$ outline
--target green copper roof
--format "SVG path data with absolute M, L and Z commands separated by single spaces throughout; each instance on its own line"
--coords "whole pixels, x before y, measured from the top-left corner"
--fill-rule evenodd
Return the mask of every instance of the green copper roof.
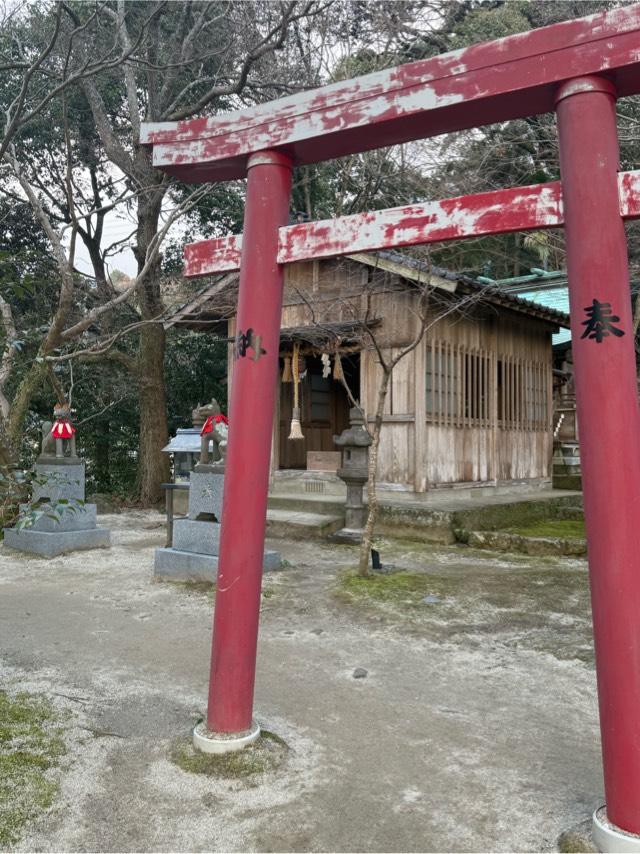
M 499 280 L 491 280 L 485 277 L 478 277 L 476 281 L 487 284 L 493 282 L 507 293 L 523 298 L 547 308 L 569 314 L 569 304 L 567 276 L 565 271 L 546 271 L 536 268 L 532 268 L 530 274 L 526 275 Z M 571 333 L 569 329 L 562 329 L 553 336 L 553 344 L 562 343 L 571 339 Z

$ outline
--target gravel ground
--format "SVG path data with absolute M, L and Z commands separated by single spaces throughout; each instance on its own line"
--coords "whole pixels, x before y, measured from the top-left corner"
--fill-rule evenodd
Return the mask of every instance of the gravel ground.
M 595 684 L 590 642 L 586 564 L 578 560 L 497 556 L 461 548 L 435 548 L 407 543 L 381 543 L 382 558 L 402 568 L 429 573 L 434 588 L 428 605 L 396 597 L 379 602 L 334 595 L 340 571 L 354 559 L 348 546 L 273 541 L 290 565 L 265 577 L 255 714 L 262 725 L 285 739 L 290 748 L 280 769 L 244 779 L 213 778 L 187 772 L 170 762 L 171 748 L 202 715 L 206 697 L 213 595 L 197 589 L 152 581 L 153 547 L 163 545 L 164 529 L 159 514 L 102 515 L 100 523 L 112 530 L 113 548 L 44 560 L 0 548 L 0 627 L 3 689 L 44 694 L 65 712 L 67 752 L 60 774 L 61 792 L 53 807 L 32 826 L 16 850 L 119 851 L 556 851 L 558 833 L 584 819 L 603 800 Z M 353 678 L 357 667 L 368 671 L 364 678 Z

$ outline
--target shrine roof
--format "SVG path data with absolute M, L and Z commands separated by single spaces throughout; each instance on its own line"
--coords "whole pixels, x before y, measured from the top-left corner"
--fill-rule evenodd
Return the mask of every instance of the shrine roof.
M 477 292 L 489 304 L 530 316 L 562 328 L 569 328 L 569 316 L 565 311 L 542 304 L 538 301 L 517 295 L 501 287 L 500 282 L 489 280 L 478 281 L 478 277 L 468 273 L 454 272 L 428 263 L 407 253 L 392 251 L 381 251 L 374 253 L 359 253 L 355 256 L 346 256 L 350 261 L 386 269 L 409 283 L 433 281 L 434 286 L 443 291 L 468 293 Z M 210 329 L 224 319 L 234 315 L 239 277 L 238 272 L 221 275 L 199 290 L 193 298 L 175 311 L 165 323 L 165 327 L 180 326 L 199 331 Z

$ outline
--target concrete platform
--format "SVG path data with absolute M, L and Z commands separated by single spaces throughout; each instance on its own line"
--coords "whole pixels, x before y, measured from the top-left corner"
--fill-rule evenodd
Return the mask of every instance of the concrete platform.
M 4 543 L 6 547 L 48 558 L 75 551 L 110 547 L 110 533 L 108 529 L 102 528 L 95 528 L 88 530 L 65 531 L 53 533 L 42 530 L 8 528 L 4 530 Z
M 199 581 L 216 582 L 219 558 L 215 555 L 197 553 L 173 548 L 156 548 L 154 559 L 154 576 L 175 581 Z M 264 556 L 263 571 L 279 569 L 282 563 L 281 555 L 277 552 L 266 550 Z
M 543 518 L 556 518 L 559 509 L 580 506 L 582 499 L 581 492 L 548 488 L 535 489 L 524 486 L 512 486 L 508 488 L 492 488 L 438 489 L 419 495 L 415 493 L 379 493 L 379 514 L 376 528 L 378 535 L 432 543 L 450 544 L 456 542 L 456 530 L 491 530 L 503 518 L 507 518 L 510 524 L 524 524 Z M 296 539 L 326 539 L 344 526 L 344 499 L 331 495 L 312 495 L 279 492 L 270 494 L 267 518 L 267 531 L 269 536 Z

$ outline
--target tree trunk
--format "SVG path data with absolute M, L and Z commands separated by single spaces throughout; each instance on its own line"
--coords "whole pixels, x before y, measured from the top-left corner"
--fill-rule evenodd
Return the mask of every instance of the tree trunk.
M 169 479 L 169 462 L 168 455 L 161 452 L 168 440 L 164 370 L 165 332 L 161 324 L 151 324 L 141 328 L 139 343 L 138 367 L 139 409 L 139 434 L 138 487 L 140 502 L 146 506 L 158 503 L 162 497 L 161 484 Z
M 44 361 L 40 362 L 35 361 L 20 383 L 12 401 L 10 414 L 8 420 L 6 433 L 8 442 L 15 456 L 19 457 L 26 415 L 32 398 L 44 381 L 48 373 L 48 366 Z
M 164 366 L 165 354 L 165 333 L 162 322 L 152 322 L 162 314 L 163 308 L 160 285 L 161 277 L 161 260 L 158 256 L 145 276 L 139 282 L 137 292 L 141 317 L 147 324 L 141 327 L 137 360 L 137 375 L 140 401 L 139 426 L 138 487 L 140 500 L 143 505 L 157 504 L 162 498 L 161 484 L 169 478 L 169 458 L 160 451 L 168 440 Z M 134 251 L 140 272 L 145 264 L 147 252 L 157 234 L 159 221 L 165 189 L 157 186 L 159 176 L 152 168 L 150 150 L 138 149 L 136 156 L 136 165 L 146 187 L 156 187 L 139 198 L 138 211 L 137 239 Z
M 376 490 L 376 478 L 378 455 L 381 430 L 376 426 L 374 430 L 372 443 L 369 449 L 367 490 L 368 500 L 368 513 L 360 547 L 358 574 L 365 577 L 370 575 L 369 564 L 369 559 L 378 511 L 378 500 Z
M 382 365 L 383 374 L 378 392 L 377 402 L 372 439 L 372 443 L 369 449 L 367 490 L 368 498 L 368 513 L 360 548 L 358 574 L 364 577 L 369 576 L 369 559 L 374 531 L 378 513 L 378 500 L 376 491 L 378 455 L 384 414 L 384 408 L 392 370 Z

